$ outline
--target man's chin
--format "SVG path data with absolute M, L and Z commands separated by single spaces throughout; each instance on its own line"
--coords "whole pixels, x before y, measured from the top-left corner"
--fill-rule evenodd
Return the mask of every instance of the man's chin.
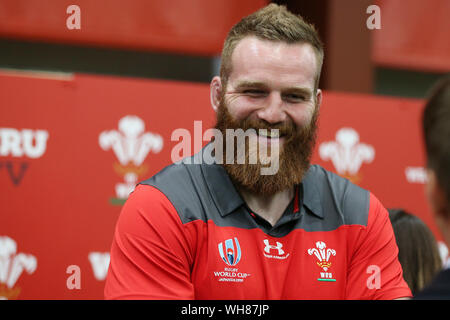
M 279 163 L 278 171 L 273 174 L 260 174 L 265 169 L 269 169 L 272 165 L 270 156 L 266 159 L 262 159 L 256 164 L 224 164 L 224 167 L 236 187 L 241 188 L 255 194 L 266 196 L 270 196 L 293 187 L 295 185 L 301 183 L 304 175 L 309 168 L 309 164 L 302 164 L 297 162 L 296 164 L 283 162 Z

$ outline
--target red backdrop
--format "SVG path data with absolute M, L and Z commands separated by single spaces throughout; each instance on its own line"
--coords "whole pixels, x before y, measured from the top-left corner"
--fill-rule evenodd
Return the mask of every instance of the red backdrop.
M 268 0 L 248 0 L 244 1 L 236 0 L 181 0 L 159 1 L 137 0 L 79 0 L 75 1 L 67 0 L 1 0 L 0 5 L 0 36 L 9 38 L 112 47 L 200 54 L 207 55 L 216 55 L 221 52 L 223 41 L 230 28 L 243 17 L 266 5 Z M 74 12 L 71 8 L 67 14 L 67 8 L 74 4 L 79 7 L 80 29 L 69 29 L 66 24 L 67 20 L 73 23 L 72 16 Z
M 0 79 L 0 296 L 22 299 L 101 299 L 108 262 L 108 254 L 115 226 L 123 201 L 120 195 L 128 190 L 127 184 L 149 177 L 171 162 L 171 150 L 179 141 L 171 141 L 171 133 L 178 128 L 185 128 L 194 136 L 194 120 L 202 120 L 203 132 L 214 124 L 214 113 L 209 103 L 209 85 L 199 84 L 80 75 L 69 76 L 4 74 Z M 363 187 L 369 189 L 388 207 L 402 207 L 421 217 L 440 239 L 425 200 L 422 168 L 424 161 L 420 130 L 420 115 L 424 101 L 326 92 L 321 110 L 319 138 L 312 161 L 355 181 Z M 67 282 L 74 273 L 66 273 L 68 266 L 79 266 L 81 289 L 68 289 Z
M 381 14 L 381 29 L 372 31 L 373 39 L 372 58 L 376 65 L 392 68 L 400 68 L 410 70 L 444 73 L 450 71 L 450 43 L 448 33 L 450 29 L 450 21 L 448 17 L 450 10 L 450 0 L 410 0 L 406 3 L 401 1 L 393 1 L 379 0 L 375 2 L 380 8 Z

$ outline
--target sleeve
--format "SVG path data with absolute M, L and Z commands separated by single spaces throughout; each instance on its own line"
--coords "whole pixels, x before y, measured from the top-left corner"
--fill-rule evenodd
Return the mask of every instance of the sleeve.
M 347 283 L 346 298 L 354 300 L 359 299 L 365 300 L 372 299 L 381 299 L 386 300 L 412 296 L 411 292 L 407 284 L 403 278 L 403 273 L 401 265 L 398 259 L 398 248 L 396 244 L 395 237 L 389 218 L 387 210 L 382 205 L 374 195 L 370 193 L 370 200 L 367 227 L 362 229 L 356 239 L 353 254 L 349 262 L 349 269 L 347 277 Z
M 190 271 L 193 260 L 187 236 L 182 223 L 176 210 L 166 196 L 157 189 L 146 185 L 138 185 L 133 193 L 131 193 L 121 212 L 116 227 L 110 254 L 110 264 L 104 290 L 105 299 L 156 299 L 160 300 L 171 299 L 194 299 L 194 289 L 190 279 Z

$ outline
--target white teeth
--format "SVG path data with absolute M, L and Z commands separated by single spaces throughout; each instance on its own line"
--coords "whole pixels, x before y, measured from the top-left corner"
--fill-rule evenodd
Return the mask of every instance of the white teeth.
M 280 137 L 279 130 L 259 130 L 259 136 L 274 138 L 278 138 Z

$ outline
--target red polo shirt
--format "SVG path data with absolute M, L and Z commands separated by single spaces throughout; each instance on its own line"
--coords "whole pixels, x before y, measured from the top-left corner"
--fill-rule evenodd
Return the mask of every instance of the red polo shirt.
M 402 276 L 402 269 L 397 257 L 398 251 L 387 211 L 372 194 L 329 172 L 318 166 L 312 166 L 298 188 L 298 192 L 276 225 L 272 226 L 256 213 L 250 211 L 222 167 L 217 165 L 179 163 L 168 167 L 150 179 L 138 185 L 125 204 L 117 224 L 111 251 L 111 260 L 105 287 L 105 298 L 112 299 L 391 299 L 412 295 Z

